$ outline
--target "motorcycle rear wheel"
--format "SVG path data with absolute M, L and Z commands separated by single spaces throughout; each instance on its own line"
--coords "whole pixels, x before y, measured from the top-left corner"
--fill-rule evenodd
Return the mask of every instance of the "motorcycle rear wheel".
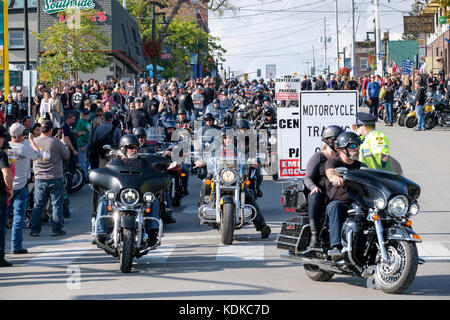
M 304 269 L 307 275 L 311 280 L 316 281 L 322 282 L 326 282 L 332 279 L 334 275 L 335 274 L 321 269 L 318 266 L 309 264 L 304 264 Z
M 79 168 L 77 168 L 72 178 L 72 184 L 70 189 L 69 190 L 69 195 L 78 191 L 83 187 L 85 183 L 83 170 Z
M 399 126 L 403 127 L 405 126 L 405 122 L 407 115 L 408 114 L 401 114 L 398 118 L 398 122 Z
M 391 241 L 385 246 L 390 263 L 390 264 L 379 262 L 376 267 L 375 279 L 377 287 L 386 293 L 393 294 L 398 294 L 403 292 L 411 285 L 415 278 L 418 266 L 418 253 L 416 245 L 414 242 L 402 241 Z
M 234 231 L 234 227 L 235 223 L 234 214 L 235 209 L 234 204 L 230 203 L 224 203 L 222 207 L 222 221 L 220 227 L 222 244 L 227 245 L 231 245 L 233 241 Z
M 120 255 L 120 268 L 121 272 L 126 273 L 131 272 L 132 266 L 135 250 L 135 236 L 136 230 L 131 228 L 123 228 L 122 233 L 122 249 Z
M 426 129 L 429 130 L 433 129 L 437 124 L 437 119 L 434 117 L 432 116 L 425 119 Z

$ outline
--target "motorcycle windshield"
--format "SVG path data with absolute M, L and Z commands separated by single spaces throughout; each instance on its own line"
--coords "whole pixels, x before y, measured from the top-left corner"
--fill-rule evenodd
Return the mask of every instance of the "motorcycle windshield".
M 164 141 L 166 137 L 165 132 L 163 127 L 155 126 L 154 127 L 150 127 L 146 130 L 147 136 L 147 140 L 162 142 Z
M 241 173 L 245 165 L 245 159 L 237 157 L 232 156 L 226 157 L 228 156 L 222 156 L 218 157 L 212 157 L 208 158 L 207 165 L 208 173 L 215 175 L 218 175 L 223 169 L 227 168 L 235 170 L 238 174 Z
M 420 186 L 412 181 L 400 175 L 381 170 L 363 168 L 359 170 L 353 170 L 346 173 L 344 177 L 344 184 L 349 197 L 366 208 L 374 208 L 374 200 L 375 200 L 383 196 L 387 202 L 393 197 L 399 195 L 404 195 L 411 201 L 416 200 L 420 194 Z
M 148 159 L 139 157 L 135 159 L 115 159 L 108 163 L 106 167 L 93 170 L 89 173 L 89 181 L 104 190 L 112 190 L 118 193 L 124 188 L 133 188 L 140 191 L 143 194 L 147 192 L 151 192 L 154 193 L 163 189 L 170 185 L 170 178 L 167 174 L 156 171 Z

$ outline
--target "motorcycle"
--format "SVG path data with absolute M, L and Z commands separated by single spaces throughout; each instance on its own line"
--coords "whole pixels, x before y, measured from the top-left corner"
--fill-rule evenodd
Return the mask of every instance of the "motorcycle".
M 425 122 L 427 119 L 434 110 L 434 100 L 433 95 L 435 95 L 431 92 L 427 92 L 427 99 L 424 106 L 424 114 Z M 405 120 L 405 126 L 408 128 L 413 128 L 417 126 L 418 120 L 415 108 L 409 112 Z
M 207 169 L 210 179 L 205 179 L 205 189 L 208 189 L 205 195 L 202 203 L 199 203 L 198 216 L 202 224 L 208 225 L 219 230 L 221 234 L 221 242 L 225 245 L 231 245 L 233 241 L 234 231 L 240 229 L 245 225 L 251 222 L 257 216 L 257 211 L 255 207 L 245 203 L 246 191 L 245 189 L 250 183 L 245 174 L 247 168 L 242 159 L 233 157 L 209 157 L 207 164 Z
M 320 248 L 308 248 L 311 234 L 307 212 L 306 188 L 302 182 L 298 184 L 296 202 L 290 201 L 289 205 L 301 209 L 298 216 L 287 220 L 283 224 L 281 232 L 276 240 L 278 249 L 289 250 L 281 254 L 282 258 L 302 263 L 308 277 L 315 281 L 328 281 L 336 274 L 347 275 L 368 278 L 368 282 L 384 292 L 395 294 L 403 292 L 410 286 L 414 279 L 419 265 L 425 262 L 418 255 L 416 244 L 421 242 L 421 237 L 414 232 L 409 219 L 419 213 L 419 205 L 417 201 L 420 194 L 420 186 L 400 175 L 379 170 L 367 169 L 349 171 L 345 168 L 336 168 L 335 173 L 343 177 L 346 190 L 348 195 L 354 202 L 341 229 L 341 243 L 343 247 L 340 258 L 329 254 L 329 234 L 327 216 L 323 225 L 318 231 L 318 236 L 321 243 Z
M 397 123 L 398 121 L 399 126 L 404 127 L 406 119 L 409 113 L 415 109 L 415 104 L 414 104 L 416 92 L 414 91 L 410 93 L 409 93 L 407 98 L 406 99 L 406 105 L 401 109 L 399 113 Z
M 94 242 L 107 253 L 120 259 L 120 270 L 125 273 L 130 273 L 134 257 L 139 258 L 158 247 L 161 241 L 163 224 L 160 218 L 148 217 L 144 213 L 149 213 L 152 205 L 170 184 L 170 178 L 167 174 L 159 172 L 148 166 L 142 165 L 141 159 L 114 159 L 104 168 L 92 170 L 89 174 L 90 185 L 98 197 L 104 195 L 108 202 L 108 215 L 92 218 L 92 234 L 95 238 Z M 157 242 L 150 247 L 146 239 L 145 225 L 150 220 L 154 220 L 158 225 Z M 97 240 L 98 223 L 102 219 L 108 220 L 108 239 L 103 243 Z
M 450 126 L 450 108 L 448 104 L 445 100 L 446 99 L 439 99 L 434 106 L 434 109 L 429 116 L 425 119 L 426 127 L 429 130 L 433 129 L 436 125 L 438 125 L 442 127 L 446 127 Z

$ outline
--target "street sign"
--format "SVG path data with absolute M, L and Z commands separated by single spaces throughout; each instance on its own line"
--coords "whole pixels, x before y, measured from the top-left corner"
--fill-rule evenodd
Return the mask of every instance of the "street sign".
M 440 16 L 438 19 L 439 24 L 443 24 L 447 23 L 447 18 L 444 16 Z
M 435 24 L 434 15 L 426 14 L 415 16 L 404 16 L 404 34 L 418 34 L 435 33 Z
M 172 48 L 169 46 L 163 46 L 161 53 L 161 60 L 171 60 L 172 58 Z
M 274 64 L 269 64 L 271 65 L 266 65 L 266 79 L 274 79 L 276 76 L 276 65 Z
M 402 63 L 402 74 L 405 74 L 412 75 L 412 70 L 414 63 L 412 61 L 408 60 L 403 60 Z
M 190 64 L 193 65 L 197 64 L 198 58 L 198 54 L 196 53 L 191 53 L 190 56 Z
M 277 150 L 279 162 L 279 166 L 278 177 L 281 179 L 286 179 L 304 176 L 305 172 L 300 172 L 300 141 L 299 130 L 300 126 L 299 117 L 299 107 L 295 107 L 291 108 L 277 108 Z
M 275 78 L 275 100 L 298 100 L 298 94 L 300 91 L 300 79 L 298 76 L 290 75 L 286 75 Z
M 298 134 L 300 139 L 299 143 L 300 151 L 299 157 L 300 171 L 305 171 L 307 163 L 314 153 L 321 150 L 323 144 L 321 137 L 323 130 L 330 125 L 337 125 L 342 127 L 346 130 L 351 129 L 351 126 L 355 121 L 359 106 L 359 92 L 351 90 L 343 90 L 341 91 L 301 91 L 299 104 L 300 108 L 299 113 L 300 125 Z
M 25 97 L 30 97 L 28 96 L 34 97 L 36 92 L 32 89 L 35 88 L 37 84 L 37 71 L 35 70 L 24 70 L 23 72 L 22 85 L 22 92 L 24 92 Z

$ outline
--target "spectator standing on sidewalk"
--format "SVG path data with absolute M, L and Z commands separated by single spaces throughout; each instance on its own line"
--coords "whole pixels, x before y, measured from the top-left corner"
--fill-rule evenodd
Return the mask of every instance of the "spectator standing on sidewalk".
M 11 199 L 13 195 L 13 175 L 10 169 L 9 164 L 8 157 L 5 151 L 0 149 L 0 267 L 7 267 L 13 265 L 5 259 L 5 247 L 6 225 L 8 217 L 7 201 Z M 3 145 L 6 132 L 5 126 L 0 125 L 0 145 Z
M 24 143 L 24 135 L 25 127 L 19 123 L 15 123 L 10 126 L 9 132 L 11 137 L 10 148 L 8 151 L 8 155 L 10 159 L 14 159 L 15 169 L 13 184 L 13 195 L 10 204 L 13 208 L 13 220 L 11 232 L 11 249 L 14 254 L 24 254 L 29 252 L 22 247 L 23 237 L 23 230 L 25 226 L 25 216 L 27 205 L 29 192 L 27 183 L 30 177 L 31 161 L 37 160 L 40 154 L 39 149 L 35 143 L 34 138 L 32 133 L 29 134 L 28 139 L 29 143 Z
M 42 217 L 42 210 L 49 196 L 52 207 L 52 236 L 61 236 L 67 233 L 63 230 L 64 222 L 63 211 L 64 191 L 63 160 L 70 160 L 70 151 L 67 145 L 68 138 L 64 137 L 64 133 L 59 129 L 58 138 L 52 137 L 53 125 L 50 120 L 44 120 L 41 126 L 41 135 L 34 140 L 40 151 L 40 157 L 33 162 L 33 167 L 35 180 L 34 185 L 34 206 L 31 221 L 31 236 L 39 236 L 41 231 Z
M 88 176 L 88 172 L 89 164 L 87 158 L 87 147 L 89 140 L 89 134 L 91 127 L 88 121 L 90 113 L 89 109 L 84 109 L 81 114 L 76 126 L 77 135 L 78 155 L 78 162 L 81 166 L 86 180 L 87 182 Z

